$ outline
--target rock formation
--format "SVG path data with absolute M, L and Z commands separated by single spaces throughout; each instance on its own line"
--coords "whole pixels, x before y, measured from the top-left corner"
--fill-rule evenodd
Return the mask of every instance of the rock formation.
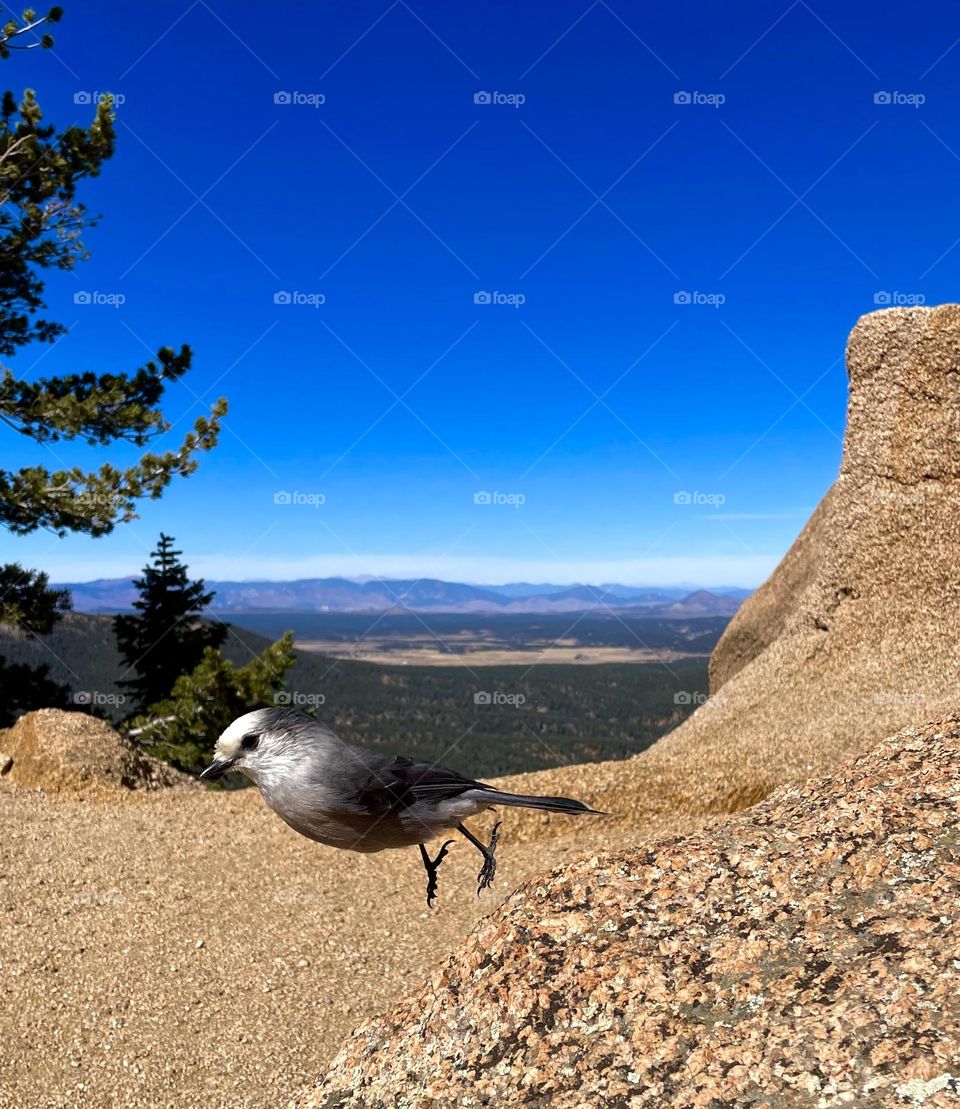
M 644 1107 L 890 1105 L 957 1106 L 960 1090 L 960 717 L 941 724 L 907 730 L 831 777 L 781 789 L 765 803 L 694 835 L 570 864 L 522 885 L 436 972 L 430 985 L 385 1016 L 361 1026 L 340 1053 L 322 1085 L 295 1102 L 301 1108 L 531 1105 L 562 1109 L 593 1105 Z
M 733 811 L 760 798 L 779 784 L 823 772 L 914 721 L 937 719 L 954 711 L 960 697 L 960 459 L 960 304 L 937 307 L 881 310 L 861 318 L 850 335 L 846 356 L 850 387 L 846 437 L 839 476 L 773 575 L 740 609 L 711 657 L 711 698 L 681 726 L 633 760 L 527 775 L 518 780 L 525 791 L 580 794 L 642 828 L 659 814 Z M 514 833 L 534 838 L 543 834 L 545 818 L 525 815 Z
M 960 721 L 955 716 L 960 686 L 960 306 L 875 312 L 857 322 L 848 342 L 848 424 L 839 476 L 774 574 L 740 609 L 711 659 L 711 697 L 688 721 L 635 759 L 522 775 L 510 781 L 523 791 L 579 795 L 617 816 L 616 834 L 639 843 L 771 799 L 701 832 L 575 863 L 526 884 L 478 928 L 421 993 L 353 1035 L 319 1089 L 302 1095 L 299 1106 L 504 1104 L 653 1106 L 956 1105 L 960 1096 L 960 826 Z M 509 840 L 537 840 L 566 831 L 563 818 L 511 813 Z M 832 778 L 819 778 L 917 720 L 945 719 L 945 724 L 906 731 Z
M 0 776 L 18 786 L 53 792 L 84 792 L 123 789 L 155 789 L 174 786 L 194 786 L 193 780 L 161 762 L 143 754 L 105 722 L 85 713 L 46 709 L 24 714 L 13 727 L 0 733 Z

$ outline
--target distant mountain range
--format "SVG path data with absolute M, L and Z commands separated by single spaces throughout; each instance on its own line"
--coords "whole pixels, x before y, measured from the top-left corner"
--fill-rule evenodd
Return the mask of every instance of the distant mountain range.
M 387 613 L 392 612 L 499 613 L 536 614 L 586 611 L 641 611 L 652 616 L 731 616 L 751 591 L 732 587 L 717 591 L 703 589 L 627 587 L 615 584 L 562 586 L 547 584 L 512 583 L 501 586 L 480 586 L 429 579 L 353 581 L 341 577 L 290 581 L 208 581 L 207 586 L 216 593 L 210 610 L 222 613 L 262 612 L 266 611 Z M 71 592 L 75 610 L 92 614 L 130 611 L 137 594 L 130 578 L 60 584 Z

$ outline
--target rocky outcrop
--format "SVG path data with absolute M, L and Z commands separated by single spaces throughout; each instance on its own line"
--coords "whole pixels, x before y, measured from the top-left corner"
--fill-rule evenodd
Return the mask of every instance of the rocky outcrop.
M 644 830 L 658 814 L 730 812 L 763 796 L 779 784 L 824 772 L 915 720 L 940 718 L 954 710 L 960 686 L 960 389 L 960 305 L 933 308 L 894 308 L 860 318 L 849 338 L 846 359 L 851 391 L 840 475 L 772 576 L 739 610 L 711 658 L 711 698 L 692 716 L 648 751 L 627 762 L 574 767 L 524 777 L 517 785 L 530 792 L 581 795 Z M 525 815 L 511 822 L 512 834 L 534 838 L 544 834 L 545 818 Z
M 343 1106 L 552 1106 L 706 1107 L 731 1106 L 957 1106 L 960 1095 L 960 718 L 904 732 L 831 777 L 780 789 L 766 803 L 695 835 L 571 864 L 527 883 L 481 924 L 420 993 L 354 1033 L 319 1087 L 296 1100 L 300 1109 Z
M 933 700 L 946 698 L 957 674 L 941 665 L 931 668 L 926 646 L 935 638 L 948 639 L 928 617 L 933 607 L 955 611 L 960 599 L 957 540 L 960 508 L 957 498 L 960 459 L 960 305 L 947 305 L 938 308 L 888 309 L 862 318 L 850 336 L 847 353 L 850 394 L 842 466 L 836 483 L 775 573 L 742 607 L 711 658 L 711 687 L 717 690 L 779 640 L 787 640 L 796 671 L 815 668 L 825 652 L 835 656 L 859 643 L 858 656 L 871 659 L 867 680 L 856 683 L 853 693 L 902 692 L 904 676 L 911 681 L 910 693 Z M 910 666 L 905 676 L 892 669 L 894 661 Z M 889 634 L 914 629 L 909 637 Z
M 192 779 L 160 761 L 143 754 L 105 722 L 84 713 L 45 709 L 25 714 L 9 729 L 0 733 L 0 776 L 18 786 L 53 792 L 84 792 L 123 789 L 151 790 L 175 786 L 198 786 Z

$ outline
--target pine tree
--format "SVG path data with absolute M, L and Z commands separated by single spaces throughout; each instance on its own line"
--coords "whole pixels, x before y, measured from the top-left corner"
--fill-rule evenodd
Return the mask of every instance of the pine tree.
M 219 648 L 227 633 L 227 624 L 199 619 L 215 595 L 207 591 L 203 580 L 189 581 L 187 566 L 178 560 L 182 552 L 173 547 L 173 538 L 162 533 L 157 547 L 151 554 L 153 562 L 144 567 L 143 577 L 133 582 L 141 597 L 133 604 L 139 615 L 119 615 L 114 618 L 114 628 L 120 653 L 128 674 L 135 671 L 136 677 L 123 677 L 119 683 L 133 698 L 138 708 L 146 707 L 169 696 L 178 678 L 193 671 L 200 663 L 207 648 Z
M 207 648 L 200 663 L 191 673 L 181 675 L 174 684 L 170 696 L 150 706 L 147 712 L 129 721 L 128 736 L 154 755 L 188 772 L 198 773 L 210 762 L 216 738 L 233 719 L 253 709 L 278 703 L 277 692 L 283 689 L 285 674 L 295 660 L 292 632 L 288 632 L 243 666 L 236 666 L 213 648 Z
M 90 127 L 72 126 L 61 132 L 44 123 L 35 93 L 28 88 L 19 100 L 9 90 L 0 97 L 0 356 L 11 356 L 31 342 L 54 343 L 67 328 L 40 315 L 45 307 L 43 272 L 50 269 L 69 270 L 88 256 L 80 234 L 96 220 L 76 198 L 77 187 L 86 177 L 96 177 L 116 146 L 111 97 L 100 98 Z M 188 345 L 178 351 L 162 346 L 154 358 L 132 373 L 81 371 L 28 381 L 0 366 L 0 421 L 19 434 L 45 445 L 61 440 L 79 440 L 95 447 L 127 442 L 141 448 L 172 429 L 160 406 L 166 388 L 189 370 L 192 356 Z M 82 532 L 97 536 L 109 533 L 119 522 L 133 520 L 138 499 L 159 497 L 175 476 L 191 474 L 197 467 L 196 453 L 215 447 L 226 402 L 221 397 L 206 417 L 200 417 L 176 449 L 159 454 L 145 451 L 134 464 L 121 469 L 107 462 L 92 471 L 79 466 L 55 470 L 38 464 L 0 472 L 0 524 L 21 535 L 45 527 L 57 533 Z M 0 59 L 13 51 L 51 45 L 49 33 L 34 41 L 38 26 L 60 20 L 59 7 L 42 17 L 29 10 L 0 29 Z
M 26 380 L 0 364 L 0 426 L 40 444 L 75 440 L 97 448 L 124 442 L 144 449 L 137 460 L 122 469 L 106 461 L 94 469 L 76 465 L 55 470 L 39 464 L 0 470 L 0 526 L 22 535 L 43 527 L 61 536 L 73 531 L 98 536 L 135 517 L 139 498 L 158 498 L 175 477 L 188 475 L 197 468 L 197 454 L 215 447 L 227 402 L 220 398 L 173 450 L 156 454 L 144 448 L 172 428 L 160 407 L 167 385 L 180 379 L 191 367 L 191 350 L 185 344 L 178 351 L 162 346 L 155 357 L 132 373 L 88 370 Z M 95 220 L 75 195 L 84 178 L 96 177 L 115 149 L 115 132 L 111 97 L 101 98 L 89 127 L 73 125 L 60 132 L 44 122 L 34 90 L 26 89 L 19 99 L 9 90 L 0 96 L 0 358 L 10 357 L 33 342 L 53 344 L 67 329 L 44 316 L 44 272 L 50 270 L 69 271 L 88 256 L 80 235 Z M 0 657 L 0 719 L 7 719 L 27 707 L 62 703 L 64 688 L 48 681 L 46 667 L 9 666 Z M 0 26 L 0 60 L 19 52 L 51 47 L 53 40 L 46 27 L 61 20 L 62 10 L 56 6 L 40 17 L 30 9 Z M 41 631 L 34 611 L 32 626 L 7 605 L 2 618 Z M 10 584 L 0 573 L 0 594 Z M 34 599 L 39 605 L 60 603 Z
M 28 570 L 15 563 L 0 566 L 0 624 L 14 625 L 21 634 L 31 637 L 48 633 L 71 607 L 69 591 L 49 589 L 47 574 Z M 34 667 L 23 664 L 9 664 L 0 656 L 0 727 L 10 727 L 21 713 L 43 707 L 66 707 L 69 702 L 69 688 L 50 679 L 48 664 Z

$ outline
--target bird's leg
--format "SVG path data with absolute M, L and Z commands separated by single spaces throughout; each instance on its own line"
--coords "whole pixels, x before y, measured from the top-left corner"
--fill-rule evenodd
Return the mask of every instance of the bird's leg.
M 455 827 L 480 851 L 484 858 L 484 864 L 478 876 L 478 897 L 484 888 L 487 888 L 493 884 L 496 871 L 495 851 L 499 837 L 499 831 L 502 822 L 497 820 L 492 831 L 488 845 L 483 844 L 461 823 Z
M 428 876 L 427 893 L 427 902 L 428 908 L 432 908 L 432 903 L 436 895 L 437 887 L 437 871 L 453 840 L 446 840 L 435 858 L 431 860 L 423 843 L 419 844 L 420 851 L 422 860 Z

